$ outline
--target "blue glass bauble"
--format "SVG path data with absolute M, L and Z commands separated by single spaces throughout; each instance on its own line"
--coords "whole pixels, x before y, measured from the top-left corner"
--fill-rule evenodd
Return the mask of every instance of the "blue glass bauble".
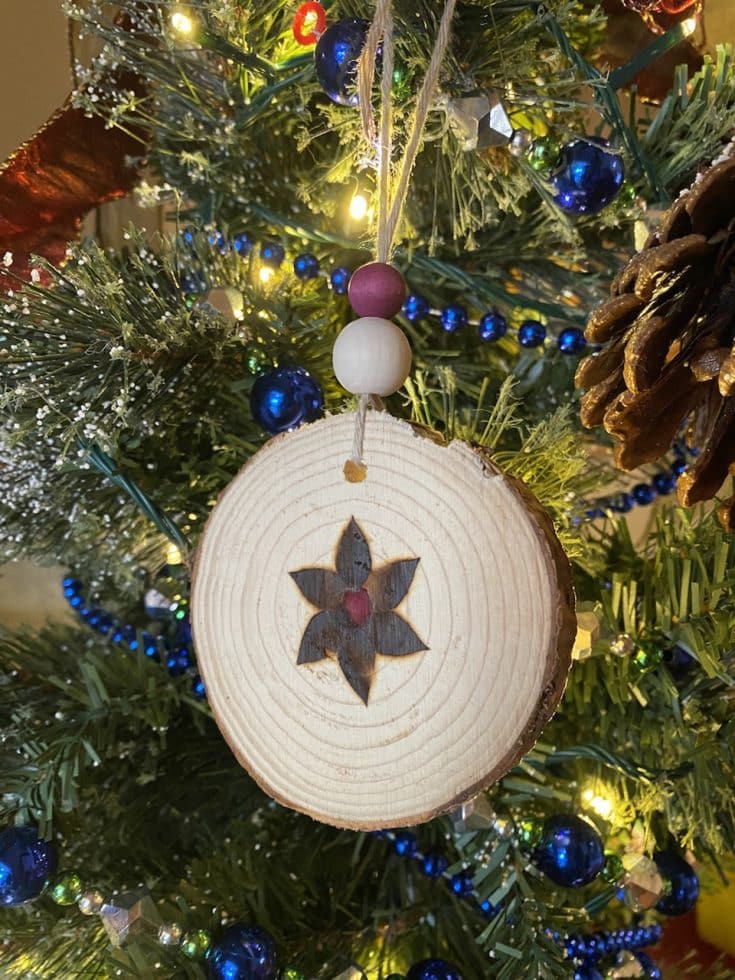
M 572 355 L 581 353 L 586 348 L 586 342 L 583 331 L 579 328 L 573 327 L 569 327 L 561 331 L 557 338 L 557 346 L 561 353 Z
M 622 492 L 615 495 L 610 501 L 610 508 L 613 512 L 620 513 L 628 513 L 634 507 L 634 500 L 632 496 L 626 492 Z
M 316 278 L 319 274 L 320 267 L 318 259 L 312 253 L 302 253 L 295 258 L 294 263 L 294 273 L 299 279 L 306 280 Z
M 468 314 L 466 309 L 458 303 L 445 307 L 441 314 L 441 320 L 444 330 L 451 333 L 457 331 L 466 327 L 468 323 Z
M 478 332 L 481 340 L 486 341 L 496 341 L 503 337 L 507 331 L 507 321 L 502 315 L 496 312 L 491 312 L 483 316 L 479 325 Z
M 467 871 L 461 871 L 451 877 L 451 886 L 454 893 L 461 897 L 468 897 L 472 895 L 474 891 L 474 887 L 471 874 Z
M 312 422 L 321 416 L 324 403 L 323 392 L 317 380 L 302 367 L 282 367 L 260 375 L 253 385 L 250 402 L 253 417 L 269 434 L 275 434 L 293 429 L 305 422 Z
M 415 964 L 411 967 L 406 975 L 406 980 L 462 980 L 462 976 L 457 968 L 451 964 L 441 959 L 426 959 Z
M 37 830 L 31 826 L 7 828 L 0 833 L 0 904 L 6 906 L 18 906 L 39 896 L 57 868 L 57 854 L 53 844 L 39 838 Z
M 551 178 L 556 202 L 563 210 L 576 214 L 597 214 L 614 199 L 623 183 L 625 174 L 622 158 L 605 140 L 590 137 L 574 139 L 562 148 L 562 161 L 560 167 Z
M 526 320 L 520 326 L 518 330 L 518 337 L 520 345 L 527 348 L 534 348 L 543 344 L 546 334 L 546 330 L 543 324 L 535 320 Z
M 276 268 L 280 267 L 285 257 L 285 250 L 281 244 L 277 242 L 269 242 L 261 245 L 260 255 L 261 261 L 266 265 Z
M 403 312 L 407 319 L 412 322 L 418 321 L 423 319 L 430 313 L 430 307 L 428 301 L 422 296 L 418 294 L 410 294 L 404 302 Z
M 686 460 L 682 457 L 677 457 L 671 464 L 670 470 L 675 476 L 679 476 L 683 473 L 687 466 Z
M 330 283 L 335 294 L 340 295 L 347 295 L 349 283 L 351 276 L 351 270 L 345 266 L 340 266 L 333 270 L 330 276 Z
M 656 495 L 655 490 L 650 484 L 641 483 L 634 486 L 631 492 L 633 497 L 637 504 L 642 505 L 646 505 L 651 503 Z
M 684 679 L 697 662 L 687 650 L 677 644 L 663 651 L 663 660 L 674 678 L 678 680 Z
M 221 231 L 217 230 L 213 230 L 208 234 L 207 239 L 209 244 L 217 248 L 221 254 L 226 254 L 229 248 L 228 244 Z
M 271 936 L 264 930 L 258 927 L 238 923 L 228 928 L 217 943 L 212 948 L 208 958 L 208 970 L 211 980 L 274 980 L 277 968 L 277 956 L 275 944 Z
M 660 873 L 670 884 L 670 892 L 662 897 L 656 905 L 657 910 L 667 915 L 675 916 L 684 914 L 692 909 L 696 903 L 699 895 L 699 880 L 695 871 L 678 852 L 670 847 L 654 854 L 654 861 Z
M 579 887 L 592 881 L 603 868 L 605 861 L 603 842 L 594 827 L 575 815 L 560 814 L 548 818 L 544 824 L 541 839 L 534 852 L 534 864 L 556 884 L 566 887 Z
M 676 480 L 672 474 L 663 472 L 653 475 L 652 483 L 658 494 L 663 495 L 667 495 L 674 491 Z
M 335 22 L 320 37 L 315 50 L 315 65 L 317 78 L 322 88 L 332 101 L 344 105 L 356 106 L 359 101 L 356 85 L 357 61 L 364 46 L 370 22 L 360 18 L 348 18 Z
M 191 688 L 193 693 L 196 698 L 201 700 L 206 697 L 206 691 L 203 679 L 198 674 L 193 678 Z

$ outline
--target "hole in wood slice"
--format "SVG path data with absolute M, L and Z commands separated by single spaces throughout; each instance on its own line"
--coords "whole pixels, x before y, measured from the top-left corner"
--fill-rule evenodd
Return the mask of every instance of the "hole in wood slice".
M 527 489 L 501 473 L 486 456 L 459 442 L 444 446 L 417 428 L 381 412 L 368 414 L 364 452 L 370 479 L 354 484 L 344 480 L 343 465 L 354 427 L 354 414 L 331 417 L 271 440 L 243 469 L 219 499 L 198 546 L 191 603 L 194 639 L 212 710 L 222 733 L 243 765 L 277 801 L 338 827 L 376 829 L 417 824 L 470 798 L 504 774 L 533 745 L 562 696 L 576 627 L 569 566 L 548 518 Z

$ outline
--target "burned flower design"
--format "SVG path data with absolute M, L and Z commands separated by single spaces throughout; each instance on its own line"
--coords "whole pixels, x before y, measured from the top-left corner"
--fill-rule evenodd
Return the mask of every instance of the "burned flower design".
M 367 706 L 377 655 L 402 658 L 428 649 L 409 623 L 394 610 L 405 598 L 412 583 L 420 558 L 396 560 L 373 570 L 369 543 L 353 516 L 345 528 L 336 547 L 335 570 L 316 567 L 290 572 L 291 576 L 305 598 L 319 610 L 309 621 L 302 638 L 297 661 L 299 665 L 317 662 L 332 654 L 336 657 L 345 679 Z

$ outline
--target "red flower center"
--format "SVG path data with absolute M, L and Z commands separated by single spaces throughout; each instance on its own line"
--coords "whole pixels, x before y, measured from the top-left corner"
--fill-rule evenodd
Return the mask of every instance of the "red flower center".
M 372 603 L 368 592 L 363 588 L 356 590 L 346 590 L 343 596 L 342 604 L 354 626 L 361 626 L 367 621 L 371 614 L 372 610 Z

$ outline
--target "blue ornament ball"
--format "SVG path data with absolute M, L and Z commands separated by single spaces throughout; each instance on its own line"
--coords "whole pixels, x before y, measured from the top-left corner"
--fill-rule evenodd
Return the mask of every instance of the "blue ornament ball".
M 592 881 L 603 868 L 605 861 L 604 846 L 599 834 L 590 824 L 575 815 L 560 814 L 548 818 L 544 825 L 541 838 L 534 852 L 534 862 L 539 869 L 558 885 L 566 887 L 579 887 Z
M 614 199 L 623 184 L 625 173 L 622 157 L 604 140 L 592 137 L 574 139 L 563 147 L 561 167 L 552 175 L 551 182 L 556 202 L 562 210 L 575 214 L 597 214 Z
M 425 875 L 431 878 L 438 878 L 442 876 L 446 870 L 448 863 L 447 858 L 440 852 L 433 851 L 424 855 L 421 864 L 421 869 Z
M 333 102 L 343 105 L 357 106 L 359 100 L 356 86 L 357 62 L 365 43 L 370 22 L 360 18 L 347 18 L 332 24 L 319 38 L 315 51 L 315 65 L 317 78 L 322 88 Z
M 635 485 L 631 492 L 633 497 L 637 504 L 642 505 L 648 505 L 653 501 L 656 495 L 655 489 L 651 485 L 643 483 Z
M 410 968 L 406 976 L 406 980 L 462 980 L 462 976 L 457 968 L 451 964 L 441 959 L 426 959 L 415 964 Z
M 422 296 L 418 294 L 410 294 L 404 302 L 403 311 L 404 315 L 409 321 L 414 322 L 420 321 L 428 316 L 430 312 L 430 306 L 428 301 Z
M 262 263 L 273 268 L 279 268 L 283 262 L 285 257 L 285 249 L 279 242 L 267 242 L 262 245 L 260 251 L 260 256 Z
M 6 906 L 18 906 L 39 896 L 56 870 L 57 864 L 56 848 L 53 843 L 40 839 L 37 830 L 31 826 L 7 828 L 0 833 L 0 904 Z
M 656 906 L 657 910 L 667 915 L 673 916 L 682 915 L 691 910 L 696 903 L 699 896 L 699 881 L 696 872 L 680 854 L 671 847 L 654 854 L 654 861 L 663 877 L 670 885 L 670 891 L 661 898 Z
M 469 321 L 467 310 L 462 306 L 458 304 L 453 304 L 444 308 L 441 314 L 441 319 L 442 325 L 445 331 L 452 333 L 465 328 Z
M 652 483 L 657 493 L 661 495 L 668 495 L 675 489 L 676 483 L 676 479 L 672 474 L 665 472 L 661 472 L 654 475 Z
M 253 418 L 270 434 L 275 434 L 293 429 L 305 422 L 312 422 L 321 416 L 324 404 L 324 396 L 319 382 L 302 367 L 282 367 L 260 375 L 253 385 L 250 401 Z
M 496 312 L 491 312 L 484 315 L 480 322 L 478 330 L 480 339 L 484 341 L 496 341 L 502 338 L 507 332 L 507 321 L 502 315 Z
M 330 280 L 331 286 L 335 294 L 344 296 L 347 295 L 349 283 L 351 276 L 351 270 L 345 266 L 339 266 L 333 270 L 330 276 Z
M 277 969 L 277 955 L 274 940 L 266 931 L 256 926 L 237 923 L 226 930 L 218 942 L 212 947 L 208 957 L 208 971 L 210 980 L 274 980 Z

